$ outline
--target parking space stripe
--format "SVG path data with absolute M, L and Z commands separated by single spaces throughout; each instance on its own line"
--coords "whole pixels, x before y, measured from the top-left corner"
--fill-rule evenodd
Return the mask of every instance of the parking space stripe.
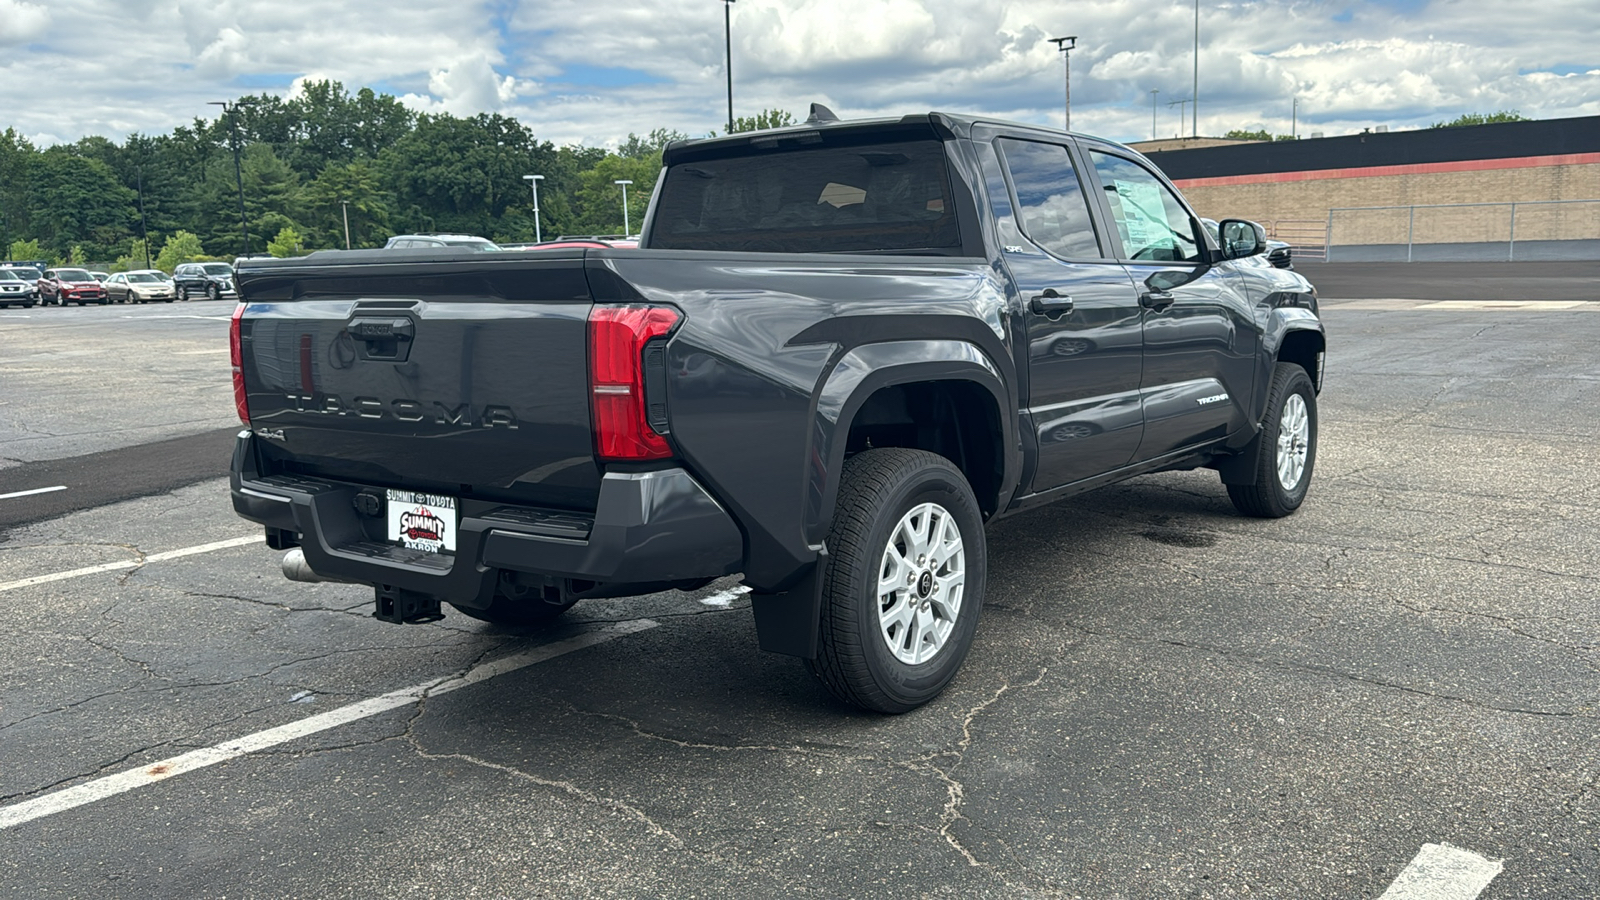
M 660 624 L 648 618 L 608 624 L 584 633 L 476 666 L 462 674 L 443 677 L 337 708 L 331 711 L 76 785 L 0 809 L 0 831 L 85 805 L 239 757 L 444 694 L 579 650 L 656 627 Z
M 67 490 L 68 486 L 63 485 L 0 494 L 0 500 L 16 498 L 60 491 Z
M 1441 844 L 1424 844 L 1419 853 L 1381 896 L 1378 900 L 1474 900 L 1503 869 L 1503 860 L 1492 860 L 1453 845 Z
M 0 583 L 0 593 L 40 584 L 70 579 L 93 574 L 136 568 L 147 564 L 230 548 L 263 542 L 264 538 L 260 535 L 251 535 L 147 555 L 140 558 L 102 564 L 27 578 L 9 582 Z

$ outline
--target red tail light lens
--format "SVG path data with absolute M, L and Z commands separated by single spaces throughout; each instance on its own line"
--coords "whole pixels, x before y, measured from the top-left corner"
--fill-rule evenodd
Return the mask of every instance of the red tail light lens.
M 247 403 L 247 398 L 242 371 L 241 318 L 246 305 L 240 302 L 233 313 L 230 326 L 230 349 L 233 389 L 237 415 L 247 427 L 250 423 Z
M 602 460 L 635 461 L 668 458 L 673 454 L 667 441 L 650 426 L 647 415 L 643 367 L 643 351 L 650 340 L 668 334 L 680 319 L 679 314 L 669 307 L 631 306 L 594 306 L 588 318 L 591 397 L 597 453 Z

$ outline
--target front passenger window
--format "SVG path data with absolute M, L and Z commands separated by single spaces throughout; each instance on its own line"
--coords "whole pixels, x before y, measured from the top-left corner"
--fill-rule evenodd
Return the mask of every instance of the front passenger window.
M 1124 258 L 1140 261 L 1177 262 L 1201 261 L 1202 255 L 1194 220 L 1172 192 L 1152 173 L 1131 160 L 1092 150 L 1090 155 L 1102 185 L 1123 245 Z

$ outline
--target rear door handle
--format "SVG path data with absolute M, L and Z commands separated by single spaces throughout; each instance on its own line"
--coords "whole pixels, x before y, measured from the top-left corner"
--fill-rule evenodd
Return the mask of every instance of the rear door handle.
M 1153 290 L 1141 294 L 1140 303 L 1146 308 L 1159 312 L 1172 305 L 1176 299 L 1172 292 Z
M 1054 288 L 1047 288 L 1042 293 L 1032 297 L 1029 306 L 1033 313 L 1046 316 L 1050 318 L 1056 318 L 1069 312 L 1073 309 L 1074 303 L 1072 297 L 1060 294 Z

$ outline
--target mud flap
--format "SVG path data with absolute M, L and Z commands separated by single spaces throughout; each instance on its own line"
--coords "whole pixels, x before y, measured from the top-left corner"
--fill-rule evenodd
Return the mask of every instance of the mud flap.
M 758 645 L 761 650 L 812 660 L 817 657 L 823 581 L 826 575 L 827 554 L 825 548 L 808 573 L 786 592 L 773 594 L 751 593 L 751 600 L 758 636 Z

